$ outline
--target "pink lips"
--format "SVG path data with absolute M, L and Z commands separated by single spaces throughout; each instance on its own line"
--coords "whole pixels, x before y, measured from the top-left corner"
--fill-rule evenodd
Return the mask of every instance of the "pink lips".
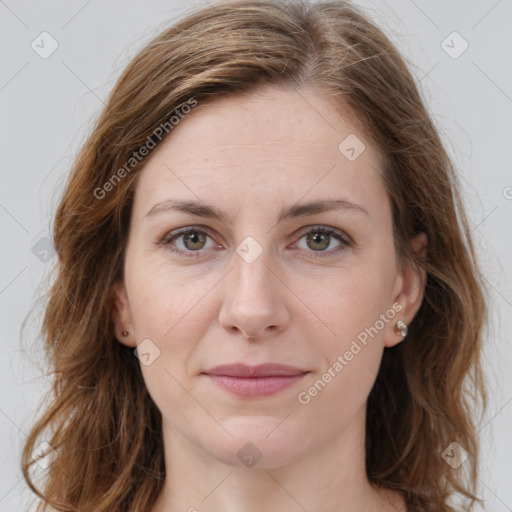
M 218 366 L 204 372 L 212 381 L 220 387 L 236 395 L 247 397 L 259 397 L 270 396 L 291 387 L 303 378 L 309 372 L 287 365 L 278 364 L 272 363 L 269 363 L 256 366 L 248 366 L 243 364 L 225 365 Z

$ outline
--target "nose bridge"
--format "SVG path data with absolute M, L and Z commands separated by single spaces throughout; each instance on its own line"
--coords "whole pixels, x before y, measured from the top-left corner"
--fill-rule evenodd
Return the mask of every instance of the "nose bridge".
M 237 248 L 237 252 L 234 256 L 234 270 L 228 274 L 227 288 L 220 315 L 220 322 L 228 330 L 239 330 L 247 336 L 256 337 L 263 335 L 267 331 L 275 331 L 283 328 L 288 318 L 281 287 L 270 269 L 273 265 L 271 251 L 263 250 L 262 245 L 257 246 L 254 239 L 245 239 Z
M 271 286 L 269 279 L 272 274 L 267 267 L 273 266 L 272 255 L 272 251 L 270 245 L 270 239 L 263 230 L 259 230 L 255 236 L 248 235 L 243 238 L 236 247 L 236 253 L 233 260 L 234 266 L 233 278 L 237 294 L 253 293 L 255 296 L 263 294 L 266 300 L 271 299 L 268 293 L 272 293 Z
M 268 309 L 269 305 L 274 303 L 275 287 L 272 282 L 272 272 L 267 268 L 272 266 L 270 251 L 262 251 L 259 255 L 255 255 L 255 248 L 250 243 L 243 242 L 237 249 L 237 254 L 234 260 L 234 271 L 232 274 L 232 280 L 230 284 L 232 288 L 231 293 L 232 297 L 237 300 L 239 306 L 243 305 L 248 308 L 255 309 Z M 239 254 L 244 250 L 248 250 L 241 255 Z

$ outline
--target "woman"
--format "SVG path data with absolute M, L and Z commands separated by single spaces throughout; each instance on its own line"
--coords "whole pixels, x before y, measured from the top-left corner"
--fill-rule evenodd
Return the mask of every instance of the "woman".
M 454 511 L 452 498 L 464 499 L 464 511 L 475 506 L 478 463 L 473 401 L 486 403 L 479 359 L 485 307 L 470 234 L 459 197 L 453 168 L 406 65 L 387 37 L 356 8 L 343 1 L 314 3 L 249 1 L 220 3 L 191 14 L 160 34 L 133 59 L 115 86 L 94 129 L 79 154 L 55 218 L 54 239 L 60 266 L 48 300 L 43 332 L 55 380 L 53 400 L 30 434 L 23 455 L 24 477 L 40 498 L 41 510 L 120 511 L 344 511 Z M 37 470 L 41 445 L 48 458 L 41 490 L 32 482 L 31 469 Z

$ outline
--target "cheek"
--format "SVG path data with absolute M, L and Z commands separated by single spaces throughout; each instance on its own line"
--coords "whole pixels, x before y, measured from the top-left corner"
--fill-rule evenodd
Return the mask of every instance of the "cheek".
M 392 307 L 391 289 L 394 275 L 390 261 L 369 259 L 367 265 L 338 272 L 329 279 L 322 294 L 310 294 L 311 308 L 329 329 L 327 336 L 318 336 L 315 340 L 316 349 L 321 356 L 323 367 L 319 369 L 320 379 L 326 379 L 317 383 L 315 389 L 311 389 L 310 399 L 321 395 L 319 402 L 332 402 L 342 408 L 351 404 L 355 407 L 367 398 L 378 371 L 383 351 L 383 336 L 396 320 L 396 312 Z
M 389 269 L 378 271 L 370 266 L 363 268 L 342 269 L 338 272 L 325 278 L 323 286 L 315 286 L 315 291 L 307 293 L 307 288 L 298 291 L 306 304 L 330 330 L 331 337 L 340 342 L 346 342 L 357 337 L 360 332 L 374 324 L 392 305 L 390 301 L 391 281 L 389 277 L 392 273 Z
M 375 380 L 381 355 L 381 350 L 377 349 L 362 349 L 350 362 L 346 360 L 342 363 L 338 361 L 338 365 L 332 363 L 322 374 L 317 375 L 302 387 L 297 399 L 306 418 L 314 419 L 324 425 L 330 425 L 329 430 L 331 434 L 342 430 L 365 408 L 367 399 Z
M 385 330 L 393 320 L 395 312 L 388 304 L 389 295 L 378 291 L 371 279 L 365 281 L 364 276 L 354 274 L 348 278 L 331 284 L 331 292 L 316 303 L 322 321 L 329 326 L 331 331 L 330 335 L 315 337 L 316 351 L 322 363 L 314 374 L 301 388 L 302 395 L 297 396 L 298 401 L 305 409 L 308 417 L 322 418 L 324 423 L 336 425 L 340 428 L 364 406 L 378 372 L 384 348 L 382 341 Z
M 142 373 L 150 394 L 165 415 L 165 404 L 179 403 L 184 399 L 183 394 L 190 386 L 190 378 L 195 369 L 190 363 L 194 351 L 198 349 L 200 343 L 212 322 L 211 306 L 207 294 L 217 281 L 208 277 L 198 279 L 187 274 L 187 268 L 179 272 L 166 261 L 151 261 L 150 257 L 145 261 L 133 254 L 127 261 L 125 273 L 135 334 L 138 343 L 149 338 L 158 349 L 153 349 L 158 355 L 150 365 L 141 364 Z
M 183 326 L 200 325 L 197 321 L 197 315 L 200 308 L 196 308 L 210 286 L 208 278 L 202 279 L 195 278 L 184 268 L 178 270 L 172 265 L 159 253 L 153 257 L 146 257 L 142 254 L 134 253 L 126 262 L 126 279 L 128 291 L 131 298 L 130 302 L 133 320 L 138 336 L 154 337 L 162 341 L 171 337 L 176 339 L 176 333 L 188 332 Z

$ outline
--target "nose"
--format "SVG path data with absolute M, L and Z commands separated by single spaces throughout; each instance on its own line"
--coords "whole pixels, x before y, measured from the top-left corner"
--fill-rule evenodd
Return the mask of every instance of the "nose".
M 246 339 L 257 340 L 274 336 L 286 329 L 290 316 L 286 304 L 286 297 L 287 289 L 279 275 L 263 252 L 254 262 L 248 263 L 236 255 L 233 269 L 226 277 L 224 293 L 224 299 L 219 315 L 219 323 L 229 332 L 234 334 L 241 333 Z

